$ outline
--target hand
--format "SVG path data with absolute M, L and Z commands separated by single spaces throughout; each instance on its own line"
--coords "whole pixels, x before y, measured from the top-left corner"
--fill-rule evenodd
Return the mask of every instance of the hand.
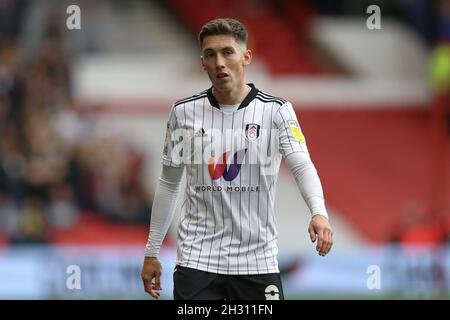
M 150 294 L 153 298 L 160 299 L 160 291 L 162 290 L 161 285 L 161 279 L 162 267 L 160 262 L 158 258 L 154 257 L 145 257 L 143 267 L 141 273 L 141 277 L 143 281 L 145 291 Z M 153 283 L 153 278 L 155 280 Z
M 332 246 L 333 242 L 332 238 L 333 234 L 331 226 L 328 220 L 324 215 L 317 214 L 312 217 L 308 230 L 312 242 L 314 243 L 317 238 L 317 244 L 316 249 L 320 256 L 325 256 L 330 250 Z

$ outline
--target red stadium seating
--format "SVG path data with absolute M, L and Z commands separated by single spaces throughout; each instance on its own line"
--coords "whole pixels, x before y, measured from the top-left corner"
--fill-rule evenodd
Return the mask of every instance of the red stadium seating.
M 0 247 L 5 246 L 8 244 L 8 240 L 6 236 L 7 235 L 4 235 L 1 231 L 0 234 Z
M 136 244 L 145 245 L 148 235 L 148 226 L 140 224 L 133 224 L 113 223 L 103 216 L 92 212 L 83 212 L 79 221 L 76 226 L 67 230 L 61 229 L 54 229 L 49 232 L 50 241 L 53 243 L 64 244 Z
M 397 110 L 317 111 L 306 111 L 297 113 L 308 143 L 312 158 L 322 179 L 325 194 L 328 204 L 335 208 L 365 236 L 371 241 L 380 242 L 386 241 L 388 237 L 387 231 L 395 225 L 407 206 L 416 203 L 428 209 L 431 200 L 431 175 L 433 163 L 430 156 L 432 149 L 430 123 L 430 115 L 427 109 L 395 109 Z M 447 181 L 450 181 L 450 170 L 447 170 Z M 447 186 L 447 195 L 450 193 Z
M 240 1 L 221 0 L 208 2 L 199 0 L 171 0 L 170 5 L 173 11 L 193 33 L 197 34 L 202 25 L 212 19 L 222 17 L 233 17 L 241 20 L 247 27 L 250 37 L 250 48 L 255 51 L 256 56 L 265 62 L 269 71 L 273 74 L 319 74 L 325 72 L 310 49 L 310 45 L 308 41 L 309 26 L 314 16 L 314 12 L 307 7 L 296 1 L 288 0 L 281 1 L 277 6 L 271 2 L 249 2 L 244 4 Z

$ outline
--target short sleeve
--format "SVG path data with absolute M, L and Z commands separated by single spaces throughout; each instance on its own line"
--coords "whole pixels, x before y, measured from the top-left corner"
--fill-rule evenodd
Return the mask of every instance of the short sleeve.
M 177 143 L 176 139 L 173 134 L 179 127 L 176 115 L 176 111 L 175 107 L 172 107 L 167 124 L 166 129 L 166 133 L 165 137 L 164 146 L 161 159 L 162 164 L 172 167 L 182 167 L 182 157 L 177 151 L 175 147 Z
M 274 117 L 274 124 L 278 131 L 279 145 L 280 153 L 285 157 L 292 153 L 297 152 L 304 152 L 309 153 L 306 144 L 306 140 L 299 123 L 296 115 L 290 102 L 287 102 L 280 107 L 277 111 Z

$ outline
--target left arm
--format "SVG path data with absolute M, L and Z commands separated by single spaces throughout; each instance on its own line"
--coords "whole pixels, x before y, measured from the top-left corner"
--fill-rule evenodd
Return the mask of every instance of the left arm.
M 274 124 L 278 131 L 278 139 L 280 152 L 286 160 L 287 164 L 294 176 L 301 193 L 307 204 L 311 212 L 312 216 L 308 230 L 312 243 L 318 239 L 316 249 L 321 256 L 325 256 L 330 251 L 332 244 L 332 231 L 324 203 L 322 187 L 316 170 L 310 158 L 306 143 L 306 139 L 302 132 L 301 128 L 291 103 L 286 101 L 277 111 L 274 116 Z
M 325 206 L 322 186 L 316 169 L 308 153 L 306 152 L 295 152 L 290 154 L 285 158 L 287 164 L 295 179 L 299 189 L 303 197 L 311 212 L 312 216 L 308 230 L 312 242 L 317 241 L 316 249 L 321 256 L 325 256 L 330 250 L 333 243 L 332 237 L 333 235 L 332 229 L 328 219 L 328 215 Z

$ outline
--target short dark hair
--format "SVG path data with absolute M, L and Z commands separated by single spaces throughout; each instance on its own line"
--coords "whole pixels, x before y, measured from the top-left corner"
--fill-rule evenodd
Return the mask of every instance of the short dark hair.
M 203 26 L 200 31 L 198 37 L 199 43 L 201 48 L 203 45 L 203 41 L 205 37 L 215 35 L 232 35 L 236 42 L 245 44 L 247 47 L 248 35 L 247 30 L 243 24 L 239 21 L 235 19 L 229 18 L 218 18 L 210 21 Z

